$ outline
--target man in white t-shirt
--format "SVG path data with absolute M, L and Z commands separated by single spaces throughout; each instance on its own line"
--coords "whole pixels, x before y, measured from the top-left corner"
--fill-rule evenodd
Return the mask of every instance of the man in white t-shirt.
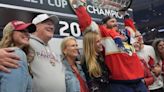
M 155 52 L 153 47 L 149 45 L 145 45 L 143 39 L 143 38 L 140 32 L 138 31 L 136 31 L 135 38 L 135 39 L 140 45 L 140 49 L 141 50 L 137 51 L 137 56 L 138 54 L 139 58 L 144 60 L 144 62 L 145 60 L 147 64 L 150 69 L 152 69 L 152 73 L 154 71 L 159 71 L 157 70 L 161 71 L 160 70 L 159 68 L 161 68 L 157 66 L 159 65 L 155 65 L 158 63 L 155 53 Z M 162 89 L 163 85 L 163 84 L 162 80 L 163 82 L 161 75 L 156 76 L 155 72 L 153 75 L 154 75 L 155 80 L 153 84 L 149 86 L 149 88 L 150 92 L 152 92 L 150 91 L 154 92 L 154 90 L 162 90 L 160 91 L 158 92 L 163 92 Z

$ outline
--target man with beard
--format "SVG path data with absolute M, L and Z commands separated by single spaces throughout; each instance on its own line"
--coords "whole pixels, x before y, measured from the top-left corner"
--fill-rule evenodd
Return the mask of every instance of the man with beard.
M 116 18 L 109 16 L 106 17 L 102 19 L 102 24 L 100 30 L 102 27 L 102 30 L 108 30 L 109 32 L 109 34 L 113 39 L 116 44 L 120 50 L 129 54 L 130 56 L 132 54 L 130 50 L 124 47 L 123 41 L 125 38 L 125 37 L 120 35 L 117 22 Z
M 76 5 L 71 5 L 77 7 L 73 7 L 78 18 L 79 23 L 81 30 L 81 31 L 86 32 L 91 30 L 92 31 L 97 31 L 101 35 L 103 40 L 102 40 L 104 48 L 105 56 L 105 62 L 111 73 L 110 79 L 111 85 L 110 90 L 111 88 L 111 92 L 147 92 L 147 91 L 146 87 L 142 81 L 142 80 L 144 76 L 144 71 L 142 67 L 141 63 L 137 55 L 134 50 L 135 49 L 130 49 L 131 55 L 127 54 L 127 51 L 126 51 L 122 41 L 121 38 L 120 34 L 116 31 L 118 30 L 117 23 L 116 19 L 111 17 L 107 17 L 102 20 L 103 24 L 102 25 L 98 25 L 95 23 L 87 12 L 85 7 L 82 5 L 85 5 L 82 1 L 78 0 L 76 0 L 74 1 Z M 130 44 L 127 49 L 132 48 L 132 47 Z M 119 49 L 122 48 L 124 49 Z

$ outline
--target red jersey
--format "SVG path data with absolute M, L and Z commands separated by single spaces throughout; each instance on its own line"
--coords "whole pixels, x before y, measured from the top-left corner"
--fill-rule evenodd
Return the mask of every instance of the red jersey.
M 78 19 L 80 25 L 81 31 L 86 31 L 89 27 L 92 28 L 98 28 L 97 30 L 101 35 L 103 39 L 103 44 L 105 48 L 105 63 L 106 63 L 108 67 L 111 72 L 111 76 L 112 80 L 136 80 L 144 77 L 144 71 L 142 67 L 141 63 L 136 53 L 134 51 L 131 57 L 126 53 L 120 51 L 113 39 L 114 38 L 120 35 L 114 30 L 108 29 L 103 25 L 98 25 L 96 26 L 89 15 L 86 11 L 84 7 L 81 6 L 76 9 L 76 12 Z M 131 47 L 130 45 L 129 47 Z

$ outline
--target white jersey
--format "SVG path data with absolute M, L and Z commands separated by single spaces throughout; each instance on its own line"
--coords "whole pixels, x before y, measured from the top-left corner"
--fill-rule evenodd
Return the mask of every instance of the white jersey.
M 31 69 L 33 76 L 33 92 L 66 92 L 65 79 L 64 67 L 60 59 L 60 55 L 57 55 L 54 53 L 55 47 L 50 47 L 50 45 L 47 45 L 43 43 L 40 39 L 32 35 L 30 39 L 30 46 L 34 49 L 35 53 L 35 55 L 34 60 L 31 62 L 30 67 L 31 65 Z
M 144 59 L 146 62 L 147 64 L 150 58 L 149 56 L 151 56 L 155 61 L 156 63 L 157 61 L 157 60 L 154 49 L 152 46 L 148 45 L 144 45 L 144 48 L 137 52 L 137 56 L 138 55 L 140 59 Z
M 148 62 L 150 58 L 149 56 L 150 56 L 154 59 L 156 63 L 160 61 L 157 61 L 157 60 L 154 49 L 152 46 L 148 45 L 144 45 L 144 48 L 137 52 L 137 56 L 138 55 L 140 59 L 144 59 L 149 67 Z M 161 75 L 157 77 L 156 78 L 154 74 L 155 82 L 151 85 L 149 86 L 149 90 L 153 90 L 158 89 L 163 87 L 163 81 Z

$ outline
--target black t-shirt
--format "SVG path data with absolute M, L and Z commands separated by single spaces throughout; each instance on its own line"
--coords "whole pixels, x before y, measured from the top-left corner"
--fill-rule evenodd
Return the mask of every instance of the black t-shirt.
M 92 78 L 89 74 L 88 68 L 87 67 L 85 59 L 84 60 L 82 64 L 82 68 L 85 74 L 88 86 L 90 90 L 90 92 L 109 92 L 109 73 L 110 73 L 105 63 L 104 58 L 102 54 L 100 54 L 97 56 L 97 60 L 96 58 L 98 65 L 99 63 L 102 72 L 102 76 L 98 77 L 93 77 L 92 75 Z

